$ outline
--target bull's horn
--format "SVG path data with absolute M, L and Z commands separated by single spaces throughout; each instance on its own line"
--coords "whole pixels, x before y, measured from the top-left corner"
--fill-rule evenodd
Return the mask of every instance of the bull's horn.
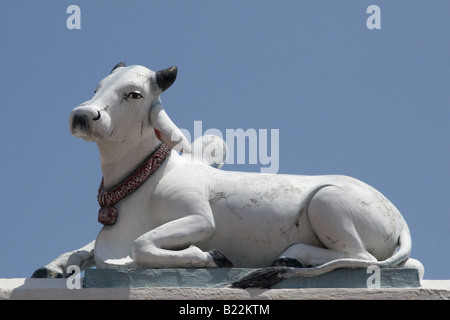
M 126 67 L 125 63 L 123 62 L 119 62 L 121 63 L 116 64 L 113 68 L 110 73 L 112 73 L 118 68 L 122 67 Z
M 162 92 L 163 92 L 171 86 L 174 82 L 176 78 L 177 74 L 177 66 L 173 66 L 166 69 L 161 70 L 156 72 L 156 81 L 158 85 Z
M 178 151 L 182 151 L 184 153 L 190 153 L 191 151 L 190 144 L 187 139 L 178 127 L 174 124 L 165 111 L 161 103 L 157 101 L 152 107 L 150 113 L 150 120 L 154 127 L 155 128 L 155 132 L 159 140 L 164 143 L 171 148 Z

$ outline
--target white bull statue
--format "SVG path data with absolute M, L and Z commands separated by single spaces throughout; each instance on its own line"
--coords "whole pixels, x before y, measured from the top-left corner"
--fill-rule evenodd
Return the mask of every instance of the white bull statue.
M 104 225 L 95 241 L 80 249 L 63 254 L 47 265 L 35 271 L 32 277 L 68 277 L 68 269 L 72 264 L 84 269 L 95 265 L 97 269 L 108 268 L 200 268 L 233 267 L 282 269 L 285 277 L 296 274 L 319 274 L 341 267 L 366 267 L 372 265 L 383 267 L 415 267 L 423 276 L 423 267 L 419 261 L 409 258 L 411 250 L 411 236 L 407 224 L 395 206 L 382 194 L 368 185 L 351 177 L 336 175 L 313 176 L 238 172 L 226 171 L 187 155 L 191 152 L 190 144 L 166 113 L 159 95 L 172 85 L 176 78 L 177 68 L 173 67 L 156 72 L 141 66 L 127 66 L 120 62 L 99 84 L 93 98 L 77 107 L 71 112 L 69 121 L 72 134 L 85 140 L 96 142 L 99 149 L 103 178 L 98 195 L 100 209 L 98 219 Z M 218 152 L 222 145 L 213 139 Z

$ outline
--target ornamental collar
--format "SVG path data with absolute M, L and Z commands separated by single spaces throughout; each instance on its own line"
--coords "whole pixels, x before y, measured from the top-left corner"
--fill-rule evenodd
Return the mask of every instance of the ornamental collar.
M 163 143 L 159 148 L 155 151 L 127 177 L 117 185 L 107 190 L 104 188 L 104 179 L 102 179 L 98 192 L 97 199 L 100 206 L 98 217 L 98 221 L 104 225 L 113 225 L 116 221 L 118 216 L 118 212 L 115 206 L 116 203 L 128 196 L 136 190 L 157 170 L 167 157 L 171 150 L 168 146 Z

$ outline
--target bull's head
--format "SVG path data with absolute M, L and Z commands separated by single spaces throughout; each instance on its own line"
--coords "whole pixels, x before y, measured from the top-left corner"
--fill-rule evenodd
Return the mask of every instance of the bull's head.
M 188 141 L 168 116 L 161 103 L 160 94 L 170 87 L 175 81 L 177 73 L 177 67 L 172 67 L 155 72 L 141 66 L 132 66 L 126 67 L 124 63 L 119 63 L 112 69 L 111 73 L 100 82 L 92 99 L 83 103 L 71 112 L 69 122 L 72 134 L 85 140 L 98 142 L 107 141 L 125 142 L 153 135 L 170 147 L 179 151 L 190 152 L 190 147 Z

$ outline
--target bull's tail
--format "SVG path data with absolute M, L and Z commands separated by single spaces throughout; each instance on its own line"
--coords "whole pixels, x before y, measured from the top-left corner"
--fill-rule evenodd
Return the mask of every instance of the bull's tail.
M 397 249 L 392 256 L 382 261 L 380 261 L 374 264 L 380 267 L 394 267 L 400 264 L 409 258 L 411 252 L 412 246 L 412 242 L 411 238 L 410 231 L 406 223 L 404 223 L 398 239 L 398 245 Z
M 358 259 L 347 258 L 337 259 L 315 267 L 307 268 L 297 268 L 275 267 L 260 269 L 251 272 L 232 284 L 231 287 L 238 287 L 242 288 L 249 287 L 256 287 L 269 288 L 273 285 L 285 279 L 300 276 L 317 276 L 331 271 L 338 268 L 366 268 L 370 266 L 376 266 L 383 268 L 396 267 L 408 259 L 411 252 L 412 244 L 410 232 L 408 227 L 405 222 L 398 239 L 398 247 L 394 254 L 390 257 L 382 261 L 370 261 Z
M 390 268 L 395 267 L 409 258 L 412 247 L 412 243 L 410 233 L 408 226 L 404 223 L 398 239 L 398 244 L 397 249 L 391 257 L 381 261 L 370 261 L 358 259 L 346 258 L 333 260 L 327 263 L 311 268 L 304 268 L 304 274 L 302 268 L 297 270 L 293 270 L 293 276 L 298 275 L 317 275 L 325 273 L 338 268 L 362 268 L 372 266 L 377 266 L 381 268 Z

